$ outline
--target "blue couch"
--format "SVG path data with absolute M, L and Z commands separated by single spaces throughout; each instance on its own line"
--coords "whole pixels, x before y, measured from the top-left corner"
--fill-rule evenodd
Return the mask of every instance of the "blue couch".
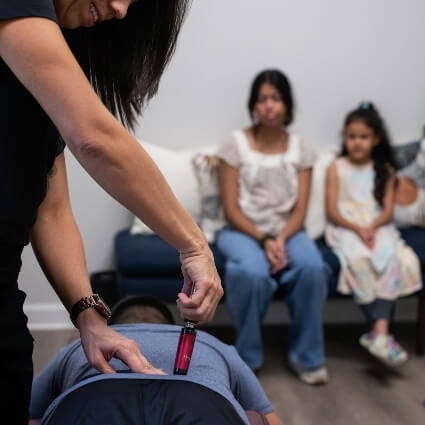
M 131 294 L 144 293 L 150 294 L 169 302 L 175 301 L 176 295 L 181 288 L 182 280 L 179 258 L 175 249 L 155 235 L 131 235 L 128 228 L 118 232 L 115 238 L 115 247 L 116 277 L 118 296 L 123 297 Z M 332 272 L 329 282 L 329 299 L 341 297 L 336 289 L 340 266 L 338 259 L 332 251 L 326 244 L 322 237 L 315 241 L 325 261 L 329 264 Z M 414 250 L 420 259 L 425 282 L 425 228 L 407 228 L 401 230 L 402 236 Z M 417 322 L 417 353 L 423 355 L 425 351 L 425 291 L 423 290 L 415 295 L 419 296 Z M 211 245 L 219 275 L 223 277 L 225 269 L 225 259 L 215 245 Z M 276 297 L 284 296 L 282 293 L 277 293 Z

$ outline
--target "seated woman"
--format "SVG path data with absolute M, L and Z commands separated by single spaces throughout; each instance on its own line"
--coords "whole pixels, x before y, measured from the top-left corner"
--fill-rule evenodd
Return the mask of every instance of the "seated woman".
M 421 147 L 414 161 L 406 167 L 400 170 L 397 174 L 394 202 L 394 220 L 398 227 L 416 226 L 425 227 L 425 138 L 421 143 Z
M 327 294 L 327 273 L 319 251 L 303 229 L 309 195 L 312 167 L 316 157 L 314 153 L 296 134 L 289 132 L 287 128 L 294 118 L 294 103 L 288 78 L 277 70 L 267 70 L 260 73 L 253 82 L 249 98 L 248 107 L 253 123 L 251 127 L 233 132 L 230 138 L 218 149 L 219 165 L 219 184 L 224 212 L 229 225 L 217 234 L 217 245 L 227 259 L 225 278 L 226 301 L 236 327 L 237 336 L 235 345 L 240 355 L 253 370 L 258 370 L 263 362 L 261 327 L 268 305 L 278 287 L 285 287 L 287 302 L 292 319 L 289 364 L 291 368 L 304 383 L 311 384 L 322 384 L 328 382 L 328 374 L 325 365 L 322 320 L 322 310 Z
M 87 363 L 79 338 L 63 350 L 34 380 L 30 408 L 31 425 L 42 423 L 48 425 L 86 425 L 113 424 L 138 425 L 185 424 L 192 423 L 233 425 L 282 425 L 256 377 L 240 358 L 233 347 L 226 345 L 207 333 L 198 331 L 189 371 L 186 376 L 172 374 L 174 360 L 181 327 L 174 325 L 174 318 L 167 306 L 157 299 L 149 296 L 128 296 L 115 305 L 109 323 L 120 334 L 129 335 L 142 347 L 147 359 L 162 369 L 164 375 L 134 374 L 126 365 L 115 359 L 110 362 L 118 374 L 100 374 Z

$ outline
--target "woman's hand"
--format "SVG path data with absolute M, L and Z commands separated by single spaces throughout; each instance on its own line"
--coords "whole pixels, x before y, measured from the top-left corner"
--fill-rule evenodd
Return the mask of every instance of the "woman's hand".
M 114 357 L 119 359 L 129 367 L 133 372 L 138 373 L 161 375 L 165 374 L 162 370 L 156 368 L 142 355 L 136 342 L 125 337 L 107 326 L 105 321 L 94 309 L 90 308 L 79 314 L 77 318 L 77 323 L 80 330 L 81 341 L 84 351 L 89 362 L 93 367 L 103 373 L 115 373 L 115 370 L 110 366 L 109 361 Z
M 367 247 L 371 250 L 373 250 L 375 243 L 375 229 L 372 227 L 359 227 L 356 232 L 359 237 Z
M 285 247 L 285 242 L 279 237 L 275 239 L 267 239 L 264 245 L 265 255 L 271 266 L 271 270 L 270 271 L 272 275 L 282 270 L 286 267 L 287 263 L 287 259 Z
M 177 305 L 182 317 L 199 322 L 204 322 L 212 320 L 218 304 L 224 293 L 222 288 L 221 281 L 216 268 L 211 250 L 207 246 L 200 252 L 192 252 L 180 253 L 180 258 L 184 280 L 183 286 L 181 291 L 178 295 Z M 191 296 L 193 284 L 195 291 Z

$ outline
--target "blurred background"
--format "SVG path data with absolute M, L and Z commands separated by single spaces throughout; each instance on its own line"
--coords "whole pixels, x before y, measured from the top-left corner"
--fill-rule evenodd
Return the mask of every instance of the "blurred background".
M 279 68 L 288 75 L 293 87 L 297 105 L 296 119 L 292 127 L 310 144 L 319 148 L 337 145 L 344 115 L 362 100 L 371 100 L 377 105 L 386 121 L 395 144 L 404 144 L 422 137 L 425 120 L 425 24 L 425 2 L 421 0 L 355 0 L 290 1 L 278 0 L 226 0 L 198 1 L 193 2 L 180 36 L 176 52 L 161 82 L 159 92 L 146 109 L 135 132 L 138 139 L 175 149 L 205 146 L 218 143 L 232 130 L 249 124 L 246 106 L 249 87 L 255 74 L 265 68 Z M 74 212 L 84 240 L 89 272 L 113 269 L 113 237 L 118 230 L 130 226 L 131 214 L 106 194 L 84 171 L 67 151 L 69 182 Z M 41 272 L 29 246 L 24 253 L 20 285 L 27 294 L 26 310 L 31 329 L 51 329 L 71 326 L 67 314 Z

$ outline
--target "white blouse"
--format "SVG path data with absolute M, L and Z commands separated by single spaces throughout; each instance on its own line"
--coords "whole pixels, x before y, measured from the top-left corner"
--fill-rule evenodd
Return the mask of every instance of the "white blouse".
M 273 154 L 265 154 L 251 149 L 247 138 L 243 130 L 237 130 L 232 133 L 231 137 L 218 148 L 217 156 L 233 167 L 238 168 L 239 199 L 238 200 L 240 209 L 254 224 L 259 231 L 275 235 L 279 234 L 284 227 L 290 215 L 298 196 L 298 172 L 312 167 L 316 158 L 315 152 L 305 144 L 297 135 L 290 133 L 287 150 L 283 153 Z

